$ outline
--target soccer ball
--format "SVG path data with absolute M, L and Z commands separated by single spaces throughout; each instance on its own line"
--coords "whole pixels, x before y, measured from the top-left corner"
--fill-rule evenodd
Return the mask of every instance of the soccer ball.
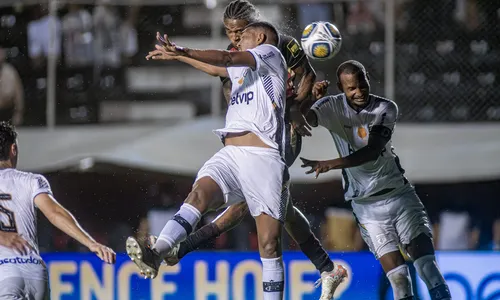
M 318 22 L 314 22 L 306 26 L 303 31 L 301 41 L 302 47 L 307 56 L 315 60 L 327 60 L 333 58 L 341 49 L 342 40 L 340 32 L 336 26 L 328 22 L 320 21 Z

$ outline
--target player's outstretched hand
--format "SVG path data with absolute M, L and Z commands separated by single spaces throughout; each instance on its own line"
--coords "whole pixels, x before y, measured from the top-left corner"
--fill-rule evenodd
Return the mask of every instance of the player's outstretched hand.
M 318 178 L 319 174 L 327 172 L 332 169 L 330 165 L 329 161 L 325 161 L 309 160 L 302 157 L 299 158 L 303 161 L 301 167 L 304 168 L 310 167 L 311 169 L 307 171 L 306 170 L 306 174 L 310 174 L 314 172 L 315 174 L 315 178 Z
M 12 249 L 17 252 L 21 255 L 27 255 L 34 250 L 32 246 L 20 235 L 18 233 L 12 232 L 2 232 L 4 231 L 0 232 L 0 245 Z
M 156 50 L 150 51 L 146 57 L 147 60 L 151 59 L 156 60 L 166 60 L 170 61 L 172 60 L 176 60 L 179 56 L 165 50 L 164 47 L 159 45 L 155 45 Z
M 318 100 L 322 98 L 326 95 L 328 87 L 329 87 L 330 83 L 329 81 L 325 80 L 321 81 L 319 81 L 315 83 L 312 89 L 312 94 L 314 98 L 314 99 Z
M 103 245 L 96 242 L 95 242 L 89 246 L 90 251 L 96 254 L 100 259 L 109 264 L 114 264 L 116 260 L 116 253 L 111 249 Z
M 161 35 L 158 31 L 156 37 L 161 44 L 161 45 L 166 51 L 176 55 L 184 55 L 185 51 L 184 47 L 177 46 L 176 44 L 170 41 L 167 34 Z

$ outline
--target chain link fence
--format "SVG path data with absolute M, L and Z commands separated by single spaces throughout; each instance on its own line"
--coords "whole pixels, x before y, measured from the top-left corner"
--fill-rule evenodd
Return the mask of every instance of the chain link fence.
M 397 8 L 396 65 L 396 99 L 402 113 L 402 120 L 416 122 L 461 122 L 500 121 L 500 96 L 498 92 L 500 85 L 500 57 L 499 44 L 500 2 L 496 0 L 431 1 L 422 0 L 401 2 Z

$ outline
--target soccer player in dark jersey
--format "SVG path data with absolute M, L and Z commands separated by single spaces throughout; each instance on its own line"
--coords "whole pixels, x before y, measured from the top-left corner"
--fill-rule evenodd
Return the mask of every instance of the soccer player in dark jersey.
M 308 131 L 304 129 L 303 124 L 297 124 L 294 130 L 290 121 L 290 107 L 300 111 L 301 104 L 310 98 L 316 75 L 298 42 L 292 37 L 280 35 L 280 42 L 278 46 L 285 59 L 289 69 L 289 88 L 287 92 L 287 107 L 285 115 L 288 135 L 287 139 L 286 162 L 288 166 L 292 165 L 300 151 L 301 141 L 300 135 L 310 135 Z M 309 258 L 321 274 L 322 290 L 321 299 L 331 299 L 336 288 L 347 274 L 345 270 L 339 265 L 335 266 L 322 246 L 311 230 L 308 220 L 298 209 L 294 208 L 285 223 L 286 230 L 299 245 L 304 254 Z M 188 253 L 197 249 L 203 244 L 216 238 L 222 233 L 234 228 L 248 213 L 248 209 L 245 203 L 230 206 L 211 223 L 204 226 L 190 236 L 175 249 L 167 260 L 168 265 L 174 265 Z M 231 42 L 227 51 L 235 50 L 240 38 L 241 33 L 247 25 L 258 20 L 258 13 L 254 5 L 245 0 L 235 0 L 228 4 L 224 13 L 224 24 L 227 35 Z M 213 71 L 212 66 L 183 56 L 172 56 L 163 49 L 163 45 L 156 45 L 156 50 L 151 52 L 146 58 L 150 59 L 165 60 L 177 60 L 188 64 L 212 76 L 218 75 Z M 228 101 L 231 90 L 231 81 L 226 78 L 221 78 L 225 97 Z M 164 39 L 157 33 L 157 39 L 164 44 Z M 296 91 L 294 85 L 298 86 Z

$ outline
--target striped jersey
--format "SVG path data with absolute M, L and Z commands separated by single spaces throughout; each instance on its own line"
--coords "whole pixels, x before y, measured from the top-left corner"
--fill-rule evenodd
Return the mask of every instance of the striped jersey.
M 366 146 L 370 133 L 376 130 L 383 136 L 390 137 L 393 133 L 398 115 L 398 107 L 393 101 L 374 95 L 370 95 L 369 105 L 360 111 L 353 109 L 348 103 L 344 93 L 339 95 L 325 97 L 316 102 L 311 109 L 316 114 L 319 125 L 328 129 L 334 141 L 340 157 L 345 157 Z M 402 187 L 408 182 L 392 145 L 392 141 L 389 141 L 376 160 L 351 168 L 342 169 L 344 191 L 346 200 L 374 200 L 385 191 Z
M 227 133 L 251 132 L 260 137 L 262 141 L 272 148 L 278 150 L 284 156 L 285 131 L 284 118 L 286 84 L 288 75 L 286 63 L 278 48 L 268 44 L 264 44 L 248 50 L 254 57 L 256 62 L 255 70 L 248 67 L 231 67 L 227 69 L 232 85 L 231 95 L 226 116 L 225 127 L 213 131 L 223 140 Z

